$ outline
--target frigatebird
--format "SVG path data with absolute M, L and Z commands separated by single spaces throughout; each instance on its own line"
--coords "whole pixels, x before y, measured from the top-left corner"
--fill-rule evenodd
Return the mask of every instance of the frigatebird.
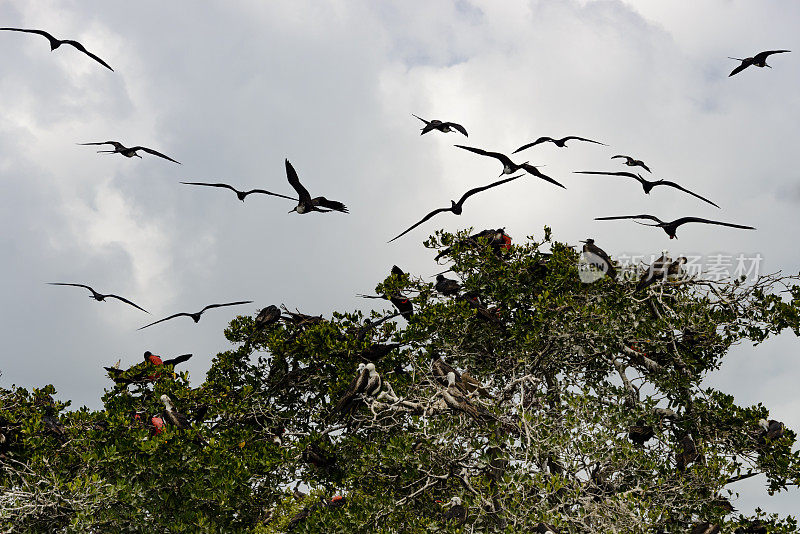
M 791 52 L 788 50 L 774 50 L 770 51 L 763 51 L 752 57 L 744 58 L 745 59 L 730 57 L 728 58 L 743 62 L 733 70 L 728 76 L 730 77 L 740 72 L 749 66 L 766 67 L 773 68 L 766 63 L 767 57 L 773 54 Z
M 436 283 L 434 287 L 438 292 L 446 296 L 451 296 L 455 295 L 460 291 L 461 285 L 455 280 L 449 279 L 445 277 L 441 274 L 436 275 Z
M 144 351 L 144 361 L 151 363 L 157 366 L 164 365 L 166 366 L 171 365 L 173 366 L 186 361 L 192 357 L 192 354 L 185 354 L 181 355 L 165 360 L 149 351 Z
M 586 138 L 575 136 L 569 136 L 557 139 L 547 136 L 543 136 L 532 142 L 524 145 L 514 151 L 513 153 L 517 153 L 530 147 L 547 142 L 551 142 L 558 147 L 562 148 L 566 147 L 566 142 L 570 140 L 578 140 L 608 146 L 604 143 Z
M 314 211 L 323 212 L 336 211 L 348 213 L 348 209 L 343 203 L 333 200 L 329 200 L 324 197 L 316 197 L 312 199 L 306 188 L 300 183 L 298 175 L 287 158 L 285 164 L 287 178 L 290 184 L 296 191 L 299 197 L 299 204 L 292 210 L 288 213 L 296 212 L 302 214 Z M 329 209 L 320 209 L 320 206 L 324 208 Z
M 540 172 L 536 166 L 531 165 L 527 162 L 520 164 L 516 164 L 506 155 L 496 152 L 492 152 L 472 147 L 460 145 L 455 146 L 472 152 L 478 154 L 494 158 L 500 161 L 504 165 L 503 172 L 499 175 L 512 174 L 520 169 L 565 189 L 567 188 L 550 177 Z
M 429 121 L 413 114 L 412 115 L 425 123 L 425 125 L 421 130 L 421 136 L 429 132 L 435 130 L 445 133 L 448 133 L 455 130 L 468 137 L 468 134 L 466 130 L 462 125 L 452 122 L 444 122 L 436 119 Z
M 742 229 L 751 229 L 755 230 L 756 228 L 748 226 L 716 221 L 695 217 L 683 217 L 670 222 L 663 221 L 652 215 L 643 214 L 641 215 L 602 217 L 595 218 L 595 220 L 609 220 L 632 219 L 645 219 L 654 221 L 658 224 L 653 224 L 639 223 L 647 226 L 660 227 L 669 235 L 670 239 L 677 238 L 676 233 L 677 228 L 682 225 L 688 223 L 693 222 L 718 225 Z
M 290 200 L 297 200 L 295 198 L 271 192 L 261 189 L 252 189 L 248 191 L 240 191 L 229 185 L 224 183 L 212 183 L 190 182 L 180 182 L 181 184 L 192 185 L 205 186 L 230 189 L 237 194 L 238 199 L 244 202 L 245 198 L 250 194 L 257 193 L 284 198 Z
M 582 250 L 587 260 L 590 264 L 598 267 L 614 281 L 616 277 L 616 271 L 610 258 L 604 250 L 597 246 L 592 238 L 588 238 L 584 241 L 580 241 L 584 243 Z
M 636 287 L 636 292 L 641 290 L 661 279 L 668 279 L 675 278 L 680 274 L 682 266 L 689 260 L 685 257 L 681 257 L 673 261 L 664 252 L 661 257 L 654 261 L 642 275 Z
M 160 399 L 165 406 L 165 410 L 164 414 L 168 422 L 180 429 L 185 429 L 189 427 L 190 423 L 188 417 L 184 414 L 177 411 L 169 396 L 163 393 L 160 398 Z
M 255 319 L 255 326 L 260 329 L 275 323 L 281 319 L 281 311 L 276 305 L 269 305 L 261 310 Z
M 137 152 L 141 150 L 164 159 L 180 164 L 180 162 L 169 157 L 164 154 L 150 148 L 142 146 L 126 147 L 119 142 L 111 140 L 103 142 L 99 142 L 79 143 L 78 144 L 83 146 L 96 145 L 103 145 L 108 144 L 113 146 L 114 150 L 99 150 L 98 153 L 107 153 L 111 154 L 118 153 L 128 158 L 137 157 L 142 158 Z
M 376 370 L 374 363 L 371 362 L 366 364 L 360 363 L 358 366 L 358 374 L 351 382 L 348 388 L 335 407 L 333 413 L 348 413 L 352 410 L 359 395 L 365 396 L 375 396 L 380 391 L 382 383 L 381 377 Z
M 629 429 L 629 439 L 639 447 L 643 447 L 644 443 L 654 437 L 655 433 L 654 428 L 650 425 L 645 424 L 644 420 L 639 419 L 636 424 L 631 426 Z
M 506 233 L 503 227 L 495 230 L 491 229 L 485 230 L 469 236 L 464 241 L 471 244 L 478 245 L 481 238 L 485 238 L 486 242 L 496 254 L 501 250 L 510 250 L 512 238 Z M 448 247 L 438 253 L 434 259 L 437 261 L 443 256 L 451 252 L 452 247 Z
M 254 301 L 238 301 L 229 303 L 208 305 L 198 312 L 190 313 L 183 312 L 174 314 L 170 316 L 146 325 L 137 330 L 140 330 L 159 323 L 181 316 L 191 317 L 195 323 L 199 322 L 201 314 L 208 309 L 237 305 L 252 303 Z
M 519 175 L 497 181 L 485 186 L 474 188 L 468 191 L 456 202 L 451 200 L 451 206 L 446 208 L 439 208 L 429 213 L 421 220 L 400 234 L 389 241 L 389 243 L 399 238 L 436 215 L 440 213 L 449 211 L 456 215 L 460 215 L 462 212 L 463 203 L 471 196 L 482 191 L 498 186 L 521 177 L 523 175 Z
M 783 436 L 785 428 L 783 423 L 776 420 L 767 420 L 763 418 L 759 420 L 759 425 L 763 431 L 760 437 L 760 441 L 764 443 L 766 437 L 770 440 L 775 440 L 779 439 Z
M 451 372 L 446 375 L 447 383 L 447 387 L 441 393 L 446 405 L 453 411 L 459 411 L 468 415 L 477 421 L 481 423 L 481 414 L 478 410 L 469 400 L 466 396 L 464 386 L 456 380 L 455 372 Z
M 0 30 L 13 31 L 37 34 L 41 35 L 47 38 L 50 44 L 51 51 L 55 50 L 65 43 L 84 53 L 110 70 L 113 71 L 114 69 L 99 57 L 91 53 L 80 43 L 74 40 L 60 40 L 54 37 L 46 31 L 34 29 L 26 29 L 3 27 Z
M 463 504 L 461 499 L 457 496 L 453 496 L 447 504 L 448 510 L 444 511 L 442 515 L 444 521 L 454 521 L 459 524 L 463 524 L 466 520 L 466 515 L 467 511 Z
M 699 451 L 691 435 L 692 434 L 686 434 L 679 442 L 681 450 L 676 455 L 677 470 L 682 471 L 691 464 L 699 460 L 702 460 L 703 456 Z
M 718 208 L 720 207 L 710 200 L 695 193 L 687 189 L 674 182 L 661 179 L 662 180 L 653 181 L 645 179 L 638 173 L 626 172 L 622 171 L 618 172 L 590 171 L 576 171 L 574 172 L 579 174 L 600 175 L 604 175 L 630 177 L 638 181 L 642 186 L 645 194 L 650 194 L 650 191 L 655 187 L 661 185 L 672 187 L 678 189 Z
M 623 158 L 627 161 L 623 162 L 626 166 L 637 166 L 641 167 L 647 171 L 647 172 L 651 172 L 649 168 L 642 160 L 638 160 L 626 155 L 616 155 L 611 157 L 611 159 L 619 158 Z
M 139 306 L 135 304 L 129 300 L 117 295 L 111 294 L 102 294 L 97 292 L 92 288 L 88 285 L 72 283 L 48 283 L 49 285 L 70 286 L 86 288 L 92 293 L 91 298 L 92 298 L 98 301 L 103 301 L 107 298 L 115 298 L 147 313 L 151 313 L 145 310 Z
M 400 293 L 394 293 L 389 295 L 371 295 L 357 294 L 356 296 L 363 298 L 380 299 L 385 299 L 390 301 L 404 318 L 408 320 L 412 317 L 414 312 L 413 305 L 409 298 Z M 403 277 L 405 274 L 402 269 L 395 265 L 394 264 L 391 270 L 391 275 L 398 277 Z

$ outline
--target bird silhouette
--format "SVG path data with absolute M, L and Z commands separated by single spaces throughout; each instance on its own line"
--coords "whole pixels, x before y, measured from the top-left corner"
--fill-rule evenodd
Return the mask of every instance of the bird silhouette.
M 456 215 L 460 215 L 462 212 L 463 203 L 471 196 L 482 191 L 498 186 L 521 177 L 523 175 L 519 175 L 497 181 L 485 186 L 474 188 L 468 191 L 456 202 L 451 200 L 451 207 L 439 208 L 430 212 L 421 220 L 400 234 L 389 241 L 389 243 L 401 237 L 434 216 L 440 213 L 449 211 Z
M 296 201 L 295 198 L 271 192 L 261 189 L 252 189 L 248 191 L 239 191 L 230 185 L 223 183 L 213 183 L 191 182 L 180 182 L 181 184 L 203 186 L 229 189 L 234 192 L 235 192 L 239 200 L 243 202 L 248 195 L 256 193 L 269 195 Z
M 606 217 L 599 217 L 594 220 L 609 220 L 632 219 L 645 219 L 655 221 L 655 224 L 638 223 L 644 225 L 658 227 L 662 228 L 668 235 L 672 239 L 677 238 L 676 233 L 677 228 L 684 224 L 693 222 L 718 225 L 742 229 L 756 229 L 753 227 L 711 220 L 695 217 L 684 217 L 668 222 L 663 221 L 652 215 L 643 214 L 641 215 L 618 216 Z
M 730 57 L 728 58 L 743 62 L 733 70 L 729 75 L 730 77 L 740 72 L 750 66 L 765 67 L 773 68 L 766 63 L 767 57 L 773 54 L 791 52 L 788 50 L 774 50 L 770 51 L 763 51 L 752 57 L 744 58 L 745 59 Z
M 171 319 L 181 316 L 191 317 L 195 323 L 199 322 L 201 316 L 206 310 L 214 308 L 238 305 L 251 303 L 254 301 L 238 301 L 229 303 L 208 305 L 198 312 L 194 313 L 188 313 L 184 312 L 178 313 L 172 315 L 141 327 L 137 330 L 140 330 Z
M 460 145 L 455 145 L 456 147 L 464 149 L 480 155 L 491 157 L 501 162 L 504 166 L 503 171 L 500 175 L 511 174 L 519 170 L 523 170 L 533 175 L 565 189 L 567 188 L 550 177 L 540 172 L 536 166 L 531 165 L 527 162 L 520 164 L 516 164 L 506 155 L 496 152 L 490 152 L 477 148 Z
M 296 212 L 300 214 L 316 211 L 320 212 L 339 211 L 344 213 L 348 213 L 348 209 L 343 203 L 333 200 L 329 200 L 324 197 L 316 197 L 312 199 L 306 188 L 300 183 L 298 175 L 287 158 L 285 164 L 288 181 L 296 191 L 299 197 L 299 204 L 292 210 L 288 213 Z M 329 209 L 320 209 L 321 206 Z
M 524 145 L 514 151 L 513 153 L 517 153 L 521 151 L 539 144 L 550 142 L 561 148 L 567 147 L 566 146 L 567 141 L 572 140 L 578 140 L 606 146 L 609 146 L 604 143 L 586 138 L 575 136 L 567 136 L 560 139 L 556 139 L 548 136 L 543 136 L 532 142 Z
M 146 313 L 151 313 L 137 305 L 129 300 L 120 296 L 112 294 L 103 294 L 99 293 L 89 286 L 88 285 L 72 283 L 48 283 L 49 285 L 68 286 L 80 287 L 88 289 L 92 293 L 91 298 L 92 298 L 98 301 L 103 301 L 107 298 L 114 298 L 121 301 L 126 303 Z
M 645 193 L 650 195 L 650 191 L 655 187 L 661 185 L 672 187 L 678 189 L 718 208 L 720 207 L 715 203 L 706 198 L 699 195 L 685 188 L 674 182 L 665 180 L 648 180 L 643 178 L 640 174 L 636 173 L 620 171 L 621 172 L 581 171 L 576 171 L 574 172 L 579 174 L 600 175 L 604 175 L 630 177 L 638 181 L 642 186 Z
M 82 44 L 77 41 L 71 40 L 60 40 L 54 37 L 46 31 L 34 29 L 26 29 L 3 27 L 0 30 L 30 33 L 41 35 L 47 38 L 50 44 L 51 51 L 55 50 L 65 43 L 84 53 L 110 70 L 113 71 L 114 69 L 99 57 L 89 52 Z
M 78 143 L 78 144 L 83 146 L 96 145 L 104 145 L 108 144 L 113 146 L 114 150 L 99 150 L 98 153 L 119 153 L 128 158 L 137 157 L 142 158 L 137 152 L 141 150 L 164 159 L 180 164 L 180 162 L 169 157 L 164 154 L 149 148 L 141 146 L 126 147 L 118 141 L 111 141 L 100 142 Z
M 462 125 L 452 122 L 444 122 L 436 119 L 429 121 L 413 114 L 412 115 L 425 123 L 425 125 L 421 130 L 421 136 L 429 132 L 435 130 L 445 133 L 448 133 L 455 130 L 468 137 L 468 134 L 466 130 Z
M 611 159 L 619 158 L 623 158 L 627 161 L 623 162 L 626 166 L 637 166 L 641 167 L 647 171 L 647 172 L 651 172 L 648 166 L 641 160 L 635 159 L 629 156 L 625 155 L 616 155 L 611 157 Z

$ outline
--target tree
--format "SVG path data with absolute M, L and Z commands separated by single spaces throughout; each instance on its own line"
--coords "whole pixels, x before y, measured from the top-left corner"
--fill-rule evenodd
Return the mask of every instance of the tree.
M 126 372 L 137 380 L 108 388 L 102 411 L 70 410 L 52 399 L 53 388 L 4 390 L 0 399 L 0 524 L 4 530 L 24 532 L 92 531 L 171 532 L 420 532 L 424 531 L 569 532 L 705 532 L 717 525 L 727 532 L 796 532 L 796 520 L 759 513 L 749 518 L 732 512 L 726 485 L 737 479 L 764 473 L 769 493 L 800 483 L 800 453 L 791 451 L 797 434 L 771 418 L 766 406 L 738 407 L 730 394 L 701 387 L 701 377 L 717 368 L 732 345 L 748 340 L 755 345 L 787 328 L 800 335 L 800 287 L 797 276 L 764 276 L 752 283 L 664 277 L 637 291 L 638 274 L 582 284 L 577 251 L 553 240 L 546 228 L 543 241 L 512 246 L 503 241 L 439 233 L 426 244 L 452 263 L 452 280 L 443 295 L 430 283 L 397 270 L 375 288 L 380 296 L 410 299 L 415 313 L 402 316 L 391 311 L 333 313 L 331 320 L 285 310 L 278 322 L 239 316 L 224 333 L 238 348 L 217 355 L 203 384 L 192 389 L 185 373 L 157 372 L 146 362 Z M 190 423 L 188 429 L 164 425 L 162 395 L 168 395 Z

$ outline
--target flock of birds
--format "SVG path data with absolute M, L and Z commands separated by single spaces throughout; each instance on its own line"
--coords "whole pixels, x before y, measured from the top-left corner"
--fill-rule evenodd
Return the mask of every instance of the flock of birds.
M 500 176 L 518 174 L 467 191 L 456 201 L 450 200 L 450 207 L 440 207 L 429 212 L 418 221 L 390 240 L 395 241 L 441 213 L 450 212 L 460 216 L 466 200 L 479 193 L 504 185 L 520 178 L 526 173 L 561 188 L 567 187 L 528 162 L 516 163 L 506 154 L 463 145 L 454 146 L 477 155 L 494 159 L 503 165 Z M 262 194 L 298 202 L 289 213 L 332 212 L 348 213 L 348 208 L 341 202 L 321 196 L 313 197 L 301 183 L 293 165 L 285 159 L 287 181 L 297 194 L 297 198 L 263 189 L 239 190 L 227 183 L 181 182 L 186 185 L 232 190 L 242 202 L 251 194 Z M 638 181 L 647 195 L 658 186 L 674 188 L 718 208 L 716 203 L 672 181 L 645 179 L 640 171 L 653 172 L 643 161 L 627 155 L 617 154 L 610 159 L 621 159 L 623 164 L 640 172 L 605 171 L 575 171 L 579 174 L 623 177 Z M 381 389 L 381 379 L 373 362 L 360 364 L 356 375 L 335 408 L 334 413 L 346 413 L 352 409 L 357 399 L 376 395 Z M 677 228 L 688 223 L 700 223 L 743 229 L 755 229 L 749 226 L 696 217 L 683 217 L 668 222 L 648 214 L 597 217 L 596 220 L 613 220 L 632 219 L 639 223 L 663 229 L 671 239 L 676 237 Z M 475 379 L 454 369 L 440 359 L 432 362 L 433 374 L 443 383 L 447 383 L 453 405 L 466 412 L 464 400 L 455 398 L 452 393 L 457 386 L 464 392 L 480 389 L 489 395 Z M 78 143 L 87 146 L 111 146 L 110 150 L 99 150 L 100 153 L 120 154 L 128 158 L 141 157 L 140 151 L 180 165 L 180 162 L 154 149 L 139 145 L 128 147 L 115 140 Z M 41 35 L 47 39 L 53 51 L 63 45 L 70 45 L 111 71 L 112 67 L 77 41 L 57 39 L 44 30 L 5 27 L 0 30 Z M 164 414 L 150 418 L 149 424 L 160 433 L 166 421 L 180 428 L 188 427 L 190 419 L 177 411 L 169 396 L 163 395 L 161 399 L 165 406 Z M 255 323 L 261 327 L 281 319 L 292 321 L 306 321 L 314 318 L 286 311 L 286 316 L 274 305 L 260 310 Z M 563 149 L 572 141 L 608 146 L 600 141 L 578 136 L 558 138 L 543 136 L 516 149 L 512 155 L 548 142 Z M 456 132 L 468 138 L 467 129 L 459 123 L 428 119 L 412 115 L 424 123 L 421 135 L 436 131 L 443 133 Z M 117 384 L 125 385 L 153 377 L 146 368 L 133 374 L 120 369 L 119 363 L 105 369 Z M 142 329 L 182 316 L 190 317 L 197 324 L 204 312 L 210 309 L 248 304 L 253 301 L 236 301 L 209 305 L 196 312 L 180 312 L 144 325 Z M 584 241 L 583 251 L 599 258 L 604 273 L 612 278 L 616 276 L 614 264 L 608 255 L 590 239 Z M 790 52 L 786 50 L 773 50 L 759 53 L 745 59 L 731 58 L 741 62 L 728 76 L 734 75 L 751 66 L 770 67 L 766 62 L 769 55 Z M 127 298 L 114 294 L 103 294 L 85 284 L 52 281 L 51 285 L 80 287 L 88 290 L 94 300 L 115 299 L 147 313 L 145 309 Z M 659 273 L 662 277 L 681 263 L 661 258 L 645 273 L 637 289 L 648 285 Z M 413 307 L 408 298 L 398 295 L 360 296 L 389 299 L 397 308 L 399 313 L 387 316 L 384 320 L 400 315 L 408 319 L 413 315 Z M 482 231 L 469 239 L 486 238 L 491 247 L 509 247 L 510 239 L 502 229 Z M 164 360 L 148 351 L 144 353 L 144 361 L 157 366 L 173 366 L 189 360 L 191 353 Z M 444 295 L 457 296 L 461 287 L 457 281 L 448 279 L 439 274 L 435 288 Z M 458 498 L 450 501 L 448 514 L 453 518 L 463 520 L 465 510 Z M 765 433 L 772 437 L 782 434 L 783 425 L 771 420 L 761 423 Z M 484 318 L 491 321 L 493 316 L 481 306 L 476 297 L 461 295 Z M 632 431 L 631 439 L 643 440 L 642 436 Z M 404 275 L 401 269 L 394 267 L 393 274 Z

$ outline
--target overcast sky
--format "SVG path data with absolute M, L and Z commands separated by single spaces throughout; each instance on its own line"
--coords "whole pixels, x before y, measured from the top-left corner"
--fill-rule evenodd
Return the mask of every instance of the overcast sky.
M 124 366 L 139 362 L 145 349 L 168 357 L 190 351 L 192 383 L 200 383 L 215 353 L 231 348 L 221 332 L 233 315 L 280 303 L 315 315 L 370 306 L 354 294 L 371 292 L 394 264 L 424 277 L 441 270 L 421 243 L 434 229 L 504 228 L 518 243 L 552 225 L 555 238 L 572 244 L 591 236 L 612 256 L 660 254 L 701 256 L 700 264 L 760 256 L 759 271 L 798 273 L 800 258 L 794 237 L 800 226 L 800 174 L 796 160 L 800 119 L 800 3 L 793 1 L 541 0 L 311 1 L 141 2 L 7 0 L 0 2 L 0 26 L 45 29 L 57 37 L 78 40 L 116 69 L 113 73 L 68 45 L 52 52 L 42 36 L 0 31 L 0 244 L 2 283 L 0 386 L 55 384 L 59 398 L 95 408 L 109 381 L 102 368 L 121 358 Z M 800 430 L 798 339 L 787 334 L 757 347 L 739 345 L 706 383 L 734 394 L 739 404 L 765 403 L 772 417 Z M 519 180 L 469 199 L 461 217 L 443 214 L 389 245 L 387 241 L 436 207 L 498 177 L 500 163 L 452 147 L 455 142 L 508 153 L 542 135 L 590 137 L 610 147 L 572 141 L 565 150 L 546 144 L 518 154 L 567 186 L 565 191 L 536 179 Z M 254 194 L 243 204 L 229 191 L 180 185 L 179 181 L 224 181 L 244 190 L 257 187 L 292 195 L 282 164 L 289 157 L 309 192 L 345 202 L 351 214 L 288 214 L 293 202 Z M 657 188 L 648 196 L 627 179 L 571 174 L 576 170 L 629 170 L 609 157 L 620 152 L 645 160 L 657 178 L 673 179 L 720 204 L 722 211 L 671 189 Z M 756 226 L 757 232 L 687 224 L 671 242 L 663 232 L 624 221 L 594 222 L 596 216 L 650 213 L 668 220 L 691 215 Z M 739 485 L 738 509 L 796 513 L 799 491 L 768 498 L 758 477 Z M 182 166 L 147 154 L 141 159 L 100 154 L 76 143 L 106 140 L 148 146 L 179 160 Z M 184 317 L 137 332 L 136 328 L 163 316 L 232 300 L 254 300 L 254 304 L 206 312 L 199 325 Z M 150 316 L 116 301 L 94 302 L 83 289 L 45 285 L 51 281 L 87 283 L 102 292 L 122 294 L 152 312 Z M 750 68 L 729 79 L 738 58 L 775 48 L 797 51 L 770 57 L 771 69 Z M 410 114 L 462 123 L 470 134 L 419 134 L 420 122 Z

